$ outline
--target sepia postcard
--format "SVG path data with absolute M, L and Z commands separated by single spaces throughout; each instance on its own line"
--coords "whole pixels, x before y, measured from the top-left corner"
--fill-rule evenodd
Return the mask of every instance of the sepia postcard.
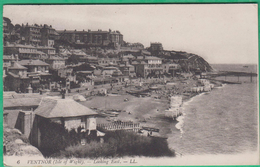
M 250 165 L 259 165 L 259 146 L 258 45 L 258 3 L 249 4 L 167 4 L 59 5 L 4 5 L 3 12 L 3 134 L 3 161 L 6 166 L 137 166 Z

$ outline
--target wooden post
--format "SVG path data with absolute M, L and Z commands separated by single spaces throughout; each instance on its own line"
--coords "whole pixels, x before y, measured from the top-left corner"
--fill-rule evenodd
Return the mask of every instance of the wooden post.
M 105 97 L 105 110 L 106 108 L 107 99 Z
M 251 71 L 250 80 L 252 84 L 252 73 Z

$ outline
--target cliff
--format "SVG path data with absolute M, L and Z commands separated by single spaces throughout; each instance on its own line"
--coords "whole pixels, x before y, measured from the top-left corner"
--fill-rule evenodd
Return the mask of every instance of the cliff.
M 178 63 L 181 67 L 182 71 L 186 71 L 185 72 L 189 71 L 193 71 L 199 69 L 203 72 L 209 72 L 213 71 L 213 69 L 206 60 L 204 60 L 201 56 L 194 54 L 185 52 L 167 51 L 160 57 L 162 57 L 166 59 L 170 59 L 174 60 L 174 62 Z

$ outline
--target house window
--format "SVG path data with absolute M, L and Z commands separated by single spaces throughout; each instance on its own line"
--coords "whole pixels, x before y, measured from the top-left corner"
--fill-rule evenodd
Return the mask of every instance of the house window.
M 83 129 L 85 129 L 85 122 L 81 122 L 80 127 Z
M 81 117 L 81 122 L 85 122 L 85 118 L 83 117 Z
M 81 128 L 85 129 L 85 118 L 83 117 L 81 117 L 81 125 L 80 123 Z

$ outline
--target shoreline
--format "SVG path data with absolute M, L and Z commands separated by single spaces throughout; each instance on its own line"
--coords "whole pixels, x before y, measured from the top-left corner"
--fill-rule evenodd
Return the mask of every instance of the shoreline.
M 95 108 L 102 111 L 109 110 L 121 110 L 118 116 L 114 117 L 98 117 L 96 122 L 99 124 L 103 124 L 110 123 L 114 121 L 131 121 L 135 123 L 139 123 L 143 126 L 146 126 L 160 129 L 160 134 L 163 136 L 167 136 L 173 132 L 171 131 L 183 132 L 182 127 L 184 125 L 178 125 L 178 123 L 183 122 L 182 117 L 177 120 L 170 119 L 165 116 L 165 111 L 170 107 L 169 102 L 169 97 L 173 95 L 178 95 L 178 92 L 186 92 L 185 95 L 182 95 L 183 99 L 182 107 L 193 100 L 193 98 L 211 92 L 190 92 L 191 88 L 195 86 L 200 86 L 198 80 L 194 79 L 181 79 L 176 81 L 175 80 L 175 85 L 159 84 L 155 84 L 162 88 L 157 91 L 151 91 L 151 97 L 137 97 L 130 94 L 121 92 L 117 94 L 113 94 L 109 93 L 105 96 L 92 96 L 84 102 L 78 102 L 81 104 L 86 106 L 90 108 Z M 222 87 L 222 84 L 217 83 L 213 89 L 217 88 Z M 183 119 L 185 119 L 185 114 L 183 109 Z M 78 93 L 84 96 L 84 92 Z M 128 99 L 127 102 L 123 100 Z
M 223 84 L 221 87 L 215 87 L 217 88 L 214 92 L 207 94 L 202 94 L 194 97 L 202 97 L 194 100 L 192 98 L 189 100 L 184 102 L 184 124 L 183 128 L 184 132 L 183 138 L 176 138 L 176 133 L 172 133 L 169 137 L 169 143 L 171 148 L 175 149 L 175 151 L 183 155 L 188 156 L 195 153 L 212 152 L 217 152 L 219 151 L 210 148 L 211 141 L 206 141 L 208 140 L 202 137 L 197 137 L 201 134 L 207 134 L 209 135 L 204 137 L 211 139 L 215 143 L 215 138 L 213 137 L 216 133 L 221 134 L 222 130 L 226 131 L 232 134 L 236 135 L 243 131 L 239 128 L 236 128 L 236 123 L 239 122 L 247 125 L 245 129 L 249 127 L 247 121 L 244 122 L 244 119 L 240 117 L 234 118 L 236 114 L 237 109 L 235 104 L 240 104 L 239 99 L 247 99 L 247 97 L 235 90 L 243 89 L 244 92 L 248 90 L 252 90 L 252 88 L 255 83 L 250 84 L 234 85 Z M 192 142 L 189 141 L 198 141 L 199 140 L 201 141 L 197 142 L 202 144 L 205 139 L 207 145 L 205 147 L 199 148 L 195 146 L 190 148 L 186 148 L 185 146 L 189 146 Z M 228 93 L 223 92 L 233 92 L 235 91 L 237 95 L 241 94 L 241 96 L 237 97 L 235 101 L 233 102 L 229 100 L 225 101 L 226 97 L 231 97 Z M 229 153 L 235 153 L 239 152 L 239 149 L 245 149 L 245 146 L 240 146 L 238 150 L 230 149 L 224 147 L 220 149 L 222 149 Z M 229 134 L 226 136 L 218 137 L 228 139 L 222 144 L 234 144 L 234 140 L 230 140 Z M 249 137 L 254 137 L 251 129 L 245 133 L 252 136 Z M 220 124 L 216 124 L 216 129 L 211 125 L 219 121 L 222 123 Z M 200 128 L 204 128 L 207 133 L 203 132 L 200 133 Z M 242 143 L 243 138 L 239 138 L 240 136 L 239 134 L 237 140 Z M 220 96 L 224 93 L 225 96 Z M 246 108 L 244 104 L 242 107 Z M 239 111 L 244 114 L 242 110 Z M 234 103 L 234 106 L 230 105 Z M 181 134 L 179 131 L 179 137 Z M 193 136 L 196 138 L 193 140 Z M 213 128 L 211 133 L 211 128 Z M 253 149 L 249 151 L 254 151 Z M 227 123 L 230 121 L 231 123 Z
M 184 111 L 185 111 L 185 105 L 188 105 L 188 103 L 192 102 L 195 97 L 199 97 L 207 93 L 210 93 L 211 91 L 209 92 L 203 92 L 197 93 L 193 93 L 190 97 L 183 100 L 182 109 L 183 107 L 182 114 L 183 115 L 178 116 L 176 119 L 177 123 L 176 121 L 175 127 L 178 131 L 179 129 L 180 134 L 180 138 L 182 138 L 182 137 L 185 132 L 183 128 L 184 128 L 185 120 L 184 122 L 186 114 Z M 215 87 L 212 89 L 216 89 L 225 88 L 223 87 L 227 84 L 222 84 L 222 86 Z M 177 152 L 175 153 L 178 153 L 181 157 L 182 155 L 182 154 Z
M 185 133 L 184 129 L 185 123 L 185 118 L 187 114 L 186 114 L 185 110 L 185 106 L 189 104 L 189 103 L 193 101 L 194 98 L 199 97 L 205 94 L 205 93 L 209 93 L 210 92 L 202 92 L 198 93 L 193 93 L 190 97 L 183 100 L 182 109 L 183 107 L 182 114 L 183 115 L 178 116 L 176 119 L 177 122 L 175 123 L 175 127 L 179 132 L 179 138 L 182 138 L 184 133 Z M 175 150 L 177 149 L 173 147 L 169 147 L 174 150 L 176 154 L 176 157 L 174 158 L 182 158 L 184 157 L 182 153 L 177 150 Z M 217 89 L 222 88 L 224 87 L 223 83 L 221 86 L 215 87 L 212 89 Z M 166 141 L 169 143 L 171 143 L 168 140 Z M 212 91 L 211 89 L 210 93 L 211 91 Z M 169 135 L 168 133 L 167 135 Z
M 85 102 L 79 102 L 82 104 L 90 108 L 97 108 L 102 110 L 115 109 L 125 111 L 124 113 L 122 112 L 116 117 L 108 121 L 100 119 L 102 124 L 114 120 L 121 120 L 123 121 L 130 120 L 134 122 L 138 122 L 147 125 L 154 126 L 156 127 L 158 123 L 163 119 L 164 115 L 164 111 L 170 107 L 169 102 L 169 97 L 174 95 L 178 95 L 180 91 L 181 92 L 188 92 L 184 95 L 182 95 L 183 100 L 183 104 L 189 101 L 195 97 L 206 92 L 193 93 L 195 92 L 190 92 L 191 88 L 198 84 L 198 81 L 195 79 L 190 79 L 186 80 L 182 80 L 176 81 L 176 85 L 168 85 L 156 84 L 162 88 L 157 91 L 151 91 L 151 97 L 138 97 L 128 94 L 122 93 L 124 94 L 109 94 L 106 96 L 91 96 L 90 99 Z M 222 84 L 214 84 L 218 86 Z M 128 99 L 128 101 L 124 101 L 124 99 Z

